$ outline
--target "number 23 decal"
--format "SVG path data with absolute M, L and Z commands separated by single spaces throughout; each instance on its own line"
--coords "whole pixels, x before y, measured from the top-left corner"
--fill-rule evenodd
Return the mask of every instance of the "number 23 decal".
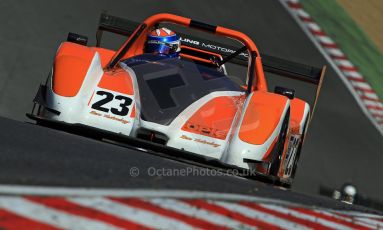
M 128 108 L 132 103 L 132 99 L 128 97 L 120 95 L 115 95 L 112 93 L 104 91 L 97 91 L 96 94 L 104 97 L 100 100 L 92 104 L 91 108 L 97 110 L 108 113 L 109 111 L 114 114 L 120 116 L 126 116 L 129 112 L 129 108 Z M 113 100 L 113 99 L 121 101 L 118 108 L 113 107 L 109 109 L 104 105 Z

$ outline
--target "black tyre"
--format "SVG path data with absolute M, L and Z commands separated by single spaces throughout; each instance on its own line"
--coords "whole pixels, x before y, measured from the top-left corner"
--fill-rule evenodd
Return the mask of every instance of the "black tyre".
M 301 154 L 302 144 L 303 146 L 303 141 L 305 137 L 305 133 L 308 125 L 308 120 L 306 120 L 304 126 L 304 128 L 302 134 L 302 140 L 300 144 L 299 145 L 294 161 L 292 170 L 291 175 L 290 177 L 293 178 L 295 177 L 296 171 L 298 166 L 298 162 Z
M 270 166 L 269 174 L 274 176 L 278 176 L 278 174 L 280 167 L 281 163 L 281 159 L 285 143 L 286 137 L 288 130 L 289 120 L 290 114 L 290 110 L 289 108 L 284 119 L 281 129 L 278 139 L 278 141 L 274 148 L 276 148 L 272 151 L 276 151 L 277 154 L 275 154 L 274 159 L 271 161 Z

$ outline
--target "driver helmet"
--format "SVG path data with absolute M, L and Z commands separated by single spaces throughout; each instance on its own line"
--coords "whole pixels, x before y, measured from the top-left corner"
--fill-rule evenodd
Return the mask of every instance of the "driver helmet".
M 180 45 L 180 37 L 174 32 L 166 28 L 162 27 L 163 28 L 158 28 L 151 31 L 148 35 L 145 50 L 146 53 L 151 53 L 163 55 L 173 58 L 178 57 L 181 50 Z
M 341 190 L 341 201 L 345 202 L 346 203 L 352 204 L 354 203 L 356 198 L 357 198 L 357 189 L 353 184 L 349 183 L 346 183 L 342 185 Z

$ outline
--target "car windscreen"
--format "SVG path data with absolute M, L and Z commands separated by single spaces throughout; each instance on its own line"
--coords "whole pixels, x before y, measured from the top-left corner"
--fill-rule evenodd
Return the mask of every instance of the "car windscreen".
M 194 102 L 211 93 L 221 91 L 228 91 L 245 92 L 244 88 L 237 84 L 221 71 L 199 64 L 187 59 L 173 58 L 168 58 L 153 54 L 144 54 L 123 61 L 121 64 L 123 68 L 129 68 L 134 72 L 137 82 L 139 90 L 141 107 L 141 116 L 144 120 L 160 124 L 167 125 L 184 110 Z

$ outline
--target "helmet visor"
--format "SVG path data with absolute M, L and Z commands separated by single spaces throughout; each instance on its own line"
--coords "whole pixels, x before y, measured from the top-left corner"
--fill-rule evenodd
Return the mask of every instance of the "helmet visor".
M 171 43 L 158 41 L 148 41 L 146 48 L 146 52 L 151 53 L 170 54 L 177 52 L 179 48 L 179 42 L 175 42 Z

